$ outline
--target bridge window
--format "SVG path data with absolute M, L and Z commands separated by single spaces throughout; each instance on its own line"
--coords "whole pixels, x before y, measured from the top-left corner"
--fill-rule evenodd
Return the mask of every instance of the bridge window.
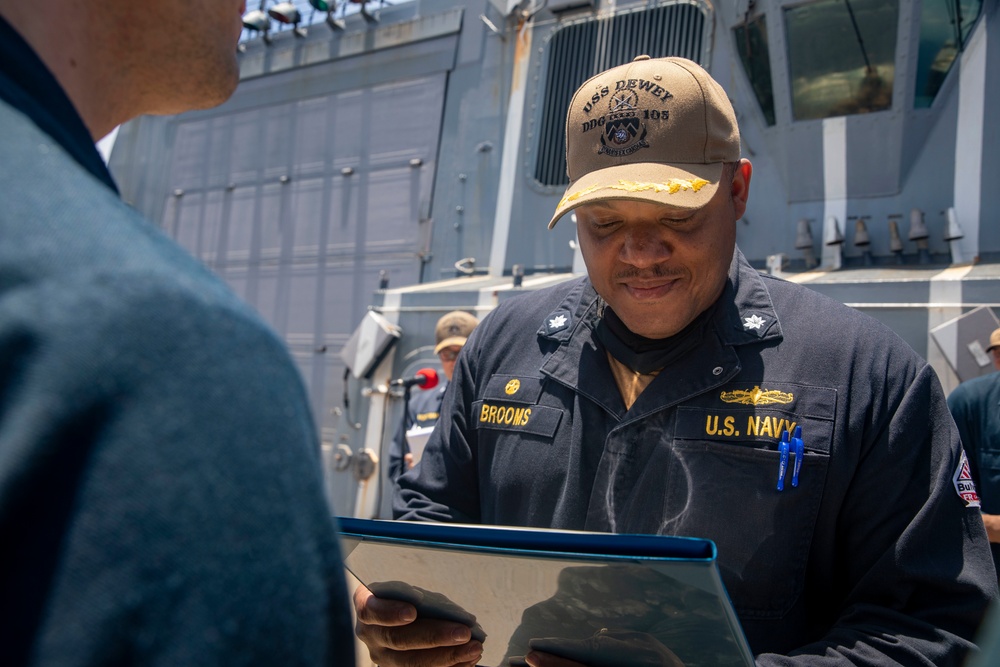
M 914 104 L 916 108 L 925 108 L 930 106 L 959 53 L 964 49 L 973 25 L 981 12 L 982 0 L 925 0 L 922 4 L 920 38 Z
M 775 125 L 775 112 L 765 16 L 761 15 L 755 19 L 748 20 L 734 29 L 734 33 L 737 51 L 767 124 Z
M 817 2 L 786 8 L 784 12 L 787 39 L 793 114 L 795 120 L 819 119 L 887 110 L 892 104 L 898 13 L 898 0 L 822 0 Z
M 622 12 L 609 16 L 591 17 L 556 29 L 551 36 L 545 81 L 544 102 L 540 114 L 534 179 L 543 186 L 564 186 L 568 184 L 565 160 L 565 120 L 572 95 L 587 79 L 609 68 L 630 62 L 635 56 L 645 54 L 654 57 L 682 56 L 705 66 L 707 35 L 711 22 L 706 20 L 710 11 L 705 2 L 687 0 L 662 3 L 651 8 Z

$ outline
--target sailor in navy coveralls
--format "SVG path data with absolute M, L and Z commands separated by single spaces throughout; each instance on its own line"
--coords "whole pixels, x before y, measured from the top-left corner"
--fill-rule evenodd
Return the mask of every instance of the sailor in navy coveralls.
M 975 493 L 963 477 L 968 466 L 938 381 L 929 364 L 879 322 L 799 285 L 757 273 L 736 248 L 736 222 L 745 210 L 753 168 L 741 155 L 736 118 L 724 91 L 697 64 L 678 58 L 651 60 L 643 57 L 585 82 L 571 102 L 567 123 L 569 187 L 550 224 L 572 210 L 589 276 L 505 301 L 483 320 L 464 348 L 420 468 L 401 478 L 393 507 L 397 518 L 701 537 L 716 541 L 721 573 L 759 665 L 960 665 L 998 585 Z M 474 664 L 481 646 L 456 624 L 417 617 L 405 603 L 374 598 L 361 588 L 355 595 L 359 634 L 381 665 Z M 525 659 L 535 666 L 579 664 L 535 649 Z M 595 647 L 586 664 L 608 664 Z

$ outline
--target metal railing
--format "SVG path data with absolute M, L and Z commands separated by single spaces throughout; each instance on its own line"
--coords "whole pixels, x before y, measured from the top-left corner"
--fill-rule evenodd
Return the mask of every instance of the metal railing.
M 275 0 L 247 0 L 246 9 L 247 13 L 257 10 L 265 11 L 279 4 L 286 4 L 290 1 L 298 11 L 301 18 L 298 28 L 306 28 L 315 24 L 322 23 L 327 20 L 327 12 L 318 10 L 310 4 L 309 0 L 283 0 L 279 2 Z M 360 13 L 363 8 L 369 12 L 374 12 L 383 7 L 411 2 L 415 0 L 370 0 L 364 4 L 350 0 L 329 0 L 328 4 L 333 8 L 331 12 L 334 19 L 341 20 L 345 17 Z M 295 26 L 271 18 L 269 34 L 277 34 L 281 32 L 294 30 Z M 262 32 L 245 28 L 241 35 L 240 42 L 250 41 L 261 38 Z

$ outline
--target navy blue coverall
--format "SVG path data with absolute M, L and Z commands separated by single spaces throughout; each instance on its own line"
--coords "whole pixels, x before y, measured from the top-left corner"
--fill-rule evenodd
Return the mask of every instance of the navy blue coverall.
M 997 596 L 997 583 L 977 502 L 959 482 L 964 456 L 937 377 L 926 361 L 880 323 L 802 286 L 757 273 L 736 250 L 723 295 L 689 335 L 692 350 L 665 367 L 627 410 L 594 330 L 602 303 L 586 277 L 504 301 L 476 328 L 460 356 L 438 426 L 417 469 L 402 477 L 394 502 L 396 518 L 702 537 L 716 541 L 721 572 L 758 664 L 961 664 L 990 600 Z M 783 491 L 777 491 L 780 432 L 801 425 L 805 456 L 796 487 L 787 473 Z

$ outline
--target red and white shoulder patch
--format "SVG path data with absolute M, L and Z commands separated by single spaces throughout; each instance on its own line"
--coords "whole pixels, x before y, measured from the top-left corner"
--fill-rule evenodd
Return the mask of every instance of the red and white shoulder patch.
M 980 499 L 977 492 L 975 484 L 972 478 L 967 456 L 963 448 L 957 468 L 953 476 L 953 482 L 957 493 L 961 499 L 965 502 L 967 507 L 980 507 Z

